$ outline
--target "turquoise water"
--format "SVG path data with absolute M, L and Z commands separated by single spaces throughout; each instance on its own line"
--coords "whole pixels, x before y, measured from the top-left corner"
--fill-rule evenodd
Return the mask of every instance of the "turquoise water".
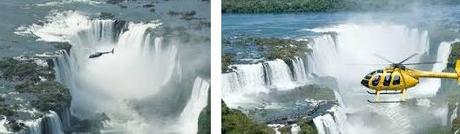
M 224 14 L 222 17 L 222 34 L 224 38 L 236 37 L 245 35 L 265 37 L 270 37 L 291 38 L 314 35 L 315 33 L 304 30 L 320 27 L 326 27 L 346 23 L 390 23 L 406 25 L 408 26 L 429 29 L 436 26 L 438 28 L 444 28 L 450 32 L 458 32 L 460 25 L 460 6 L 439 6 L 435 7 L 426 7 L 412 10 L 405 12 L 392 12 L 388 11 L 384 12 L 348 12 L 326 13 L 310 13 L 276 14 L 257 14 L 253 15 L 249 14 Z

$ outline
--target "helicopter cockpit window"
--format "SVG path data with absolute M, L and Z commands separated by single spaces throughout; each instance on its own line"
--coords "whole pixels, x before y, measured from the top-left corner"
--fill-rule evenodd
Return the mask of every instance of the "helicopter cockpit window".
M 382 74 L 376 74 L 374 77 L 373 81 L 372 79 L 372 84 L 373 86 L 377 86 L 380 80 L 380 75 Z
M 383 70 L 377 70 L 377 73 L 383 73 Z
M 385 86 L 389 86 L 390 84 L 391 78 L 391 74 L 387 74 L 385 77 L 383 84 Z
M 369 75 L 372 75 L 376 73 L 376 71 L 372 71 L 374 72 L 369 73 Z
M 365 79 L 370 79 L 372 75 L 370 74 L 369 74 L 365 76 Z
M 393 85 L 399 85 L 400 83 L 400 76 L 398 75 L 394 75 L 393 81 Z

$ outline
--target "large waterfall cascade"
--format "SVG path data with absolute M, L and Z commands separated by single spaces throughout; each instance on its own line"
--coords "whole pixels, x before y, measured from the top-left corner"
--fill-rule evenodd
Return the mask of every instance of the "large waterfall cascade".
M 253 97 L 249 96 L 260 93 L 268 93 L 271 89 L 282 90 L 289 90 L 310 83 L 311 76 L 307 70 L 304 62 L 304 58 L 298 57 L 294 57 L 296 58 L 291 60 L 292 68 L 291 70 L 289 66 L 285 61 L 279 59 L 253 64 L 242 64 L 230 65 L 235 68 L 236 68 L 233 72 L 222 74 L 222 87 L 223 97 L 225 101 L 229 107 L 244 105 L 244 103 L 251 103 L 255 101 Z
M 236 107 L 244 105 L 247 103 L 257 103 L 257 101 L 245 96 L 262 92 L 269 92 L 270 87 L 290 87 L 294 81 L 312 81 L 311 74 L 322 77 L 334 77 L 338 82 L 339 90 L 335 92 L 336 98 L 339 99 L 339 107 L 333 108 L 332 113 L 316 117 L 314 120 L 320 134 L 350 133 L 358 133 L 362 132 L 371 133 L 382 133 L 377 130 L 379 124 L 365 124 L 366 126 L 349 121 L 345 113 L 366 112 L 378 113 L 379 116 L 384 116 L 391 121 L 380 124 L 400 124 L 398 125 L 384 125 L 399 131 L 394 133 L 409 133 L 414 131 L 413 122 L 409 116 L 408 110 L 403 109 L 401 105 L 397 104 L 391 104 L 386 106 L 378 107 L 366 104 L 366 99 L 372 99 L 372 96 L 365 93 L 366 89 L 358 84 L 364 75 L 371 71 L 383 68 L 386 62 L 374 56 L 376 54 L 381 55 L 395 62 L 399 61 L 414 53 L 418 53 L 420 55 L 408 61 L 408 63 L 434 60 L 442 62 L 431 66 L 410 66 L 414 68 L 430 68 L 434 71 L 441 71 L 445 68 L 450 49 L 451 42 L 443 42 L 437 46 L 437 50 L 431 50 L 435 48 L 430 45 L 427 31 L 410 28 L 401 25 L 385 24 L 344 24 L 325 28 L 307 29 L 314 32 L 324 33 L 333 32 L 337 35 L 324 34 L 309 39 L 312 52 L 307 54 L 306 57 L 297 57 L 291 60 L 293 72 L 286 68 L 287 64 L 279 60 L 269 61 L 259 64 L 232 65 L 237 68 L 234 72 L 222 74 L 222 82 L 223 98 L 230 107 Z M 419 85 L 409 90 L 409 98 L 422 97 L 430 97 L 435 95 L 441 84 L 439 79 L 422 79 Z M 399 96 L 391 96 L 382 98 L 385 100 L 390 100 L 399 99 Z M 358 66 L 355 64 L 382 64 L 382 66 Z M 248 85 L 259 87 L 261 88 L 248 88 Z
M 396 62 L 414 53 L 419 53 L 418 57 L 414 58 L 408 62 L 432 61 L 434 56 L 434 60 L 443 62 L 432 66 L 432 71 L 442 71 L 446 66 L 447 60 L 450 50 L 450 46 L 451 42 L 444 42 L 439 45 L 437 51 L 430 49 L 428 32 L 399 25 L 385 24 L 342 24 L 335 27 L 310 29 L 311 31 L 320 32 L 332 32 L 337 33 L 336 39 L 330 35 L 323 35 L 313 39 L 314 44 L 312 46 L 313 50 L 312 54 L 308 59 L 308 63 L 313 63 L 312 72 L 321 76 L 332 76 L 338 80 L 340 94 L 335 94 L 343 98 L 343 107 L 338 111 L 348 113 L 372 111 L 388 118 L 390 122 L 383 122 L 379 125 L 390 124 L 399 124 L 397 125 L 389 125 L 395 130 L 394 133 L 408 133 L 413 132 L 415 128 L 407 110 L 398 104 L 391 104 L 383 106 L 378 106 L 366 104 L 366 99 L 374 99 L 370 95 L 368 96 L 364 93 L 366 89 L 360 86 L 358 82 L 365 74 L 373 70 L 382 68 L 385 66 L 358 66 L 355 64 L 389 64 L 371 55 L 378 54 Z M 409 94 L 410 98 L 434 96 L 438 90 L 441 84 L 439 79 L 422 79 L 419 85 L 409 90 Z M 352 122 L 344 121 L 340 127 L 341 133 L 358 133 L 357 128 L 362 132 L 371 133 L 382 133 L 378 130 L 379 124 L 361 126 Z M 315 124 L 330 124 L 323 127 L 328 127 L 319 131 L 327 131 L 336 130 L 338 124 L 334 124 L 319 116 Z M 399 96 L 390 96 L 382 98 L 390 100 L 399 99 Z M 372 120 L 365 117 L 361 117 L 365 120 Z M 412 66 L 410 67 L 417 68 L 423 66 Z M 332 62 L 334 66 L 330 66 Z
M 151 126 L 166 127 L 171 127 L 175 124 L 182 124 L 180 127 L 197 128 L 198 115 L 205 106 L 209 84 L 201 78 L 196 78 L 191 97 L 178 121 L 171 124 L 153 125 L 155 119 L 146 119 L 132 108 L 127 101 L 131 99 L 140 99 L 154 95 L 161 91 L 163 86 L 167 85 L 174 76 L 182 77 L 178 59 L 179 51 L 178 44 L 174 42 L 165 43 L 163 37 L 152 34 L 161 24 L 158 20 L 145 23 L 138 23 L 109 20 L 92 19 L 80 12 L 74 11 L 66 11 L 62 12 L 54 11 L 46 18 L 48 22 L 41 25 L 34 24 L 27 27 L 20 27 L 16 33 L 21 35 L 34 34 L 40 41 L 55 42 L 66 42 L 72 45 L 70 52 L 62 51 L 60 56 L 54 60 L 57 80 L 71 89 L 71 93 L 73 98 L 71 112 L 73 116 L 84 118 L 92 114 L 104 112 L 111 118 L 110 122 L 106 123 L 106 127 L 113 128 L 125 133 L 148 133 L 156 130 Z M 114 49 L 114 53 L 91 59 L 87 57 L 95 52 L 108 51 Z M 167 129 L 164 133 L 180 131 L 176 129 Z M 185 133 L 194 133 L 190 131 Z

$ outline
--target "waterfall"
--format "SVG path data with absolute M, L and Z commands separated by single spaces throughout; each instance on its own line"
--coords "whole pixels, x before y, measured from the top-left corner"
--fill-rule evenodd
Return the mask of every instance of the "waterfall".
M 320 116 L 314 118 L 313 121 L 317 129 L 318 133 L 319 134 L 339 134 L 341 133 L 337 125 L 336 124 L 332 115 L 328 113 L 329 114 L 327 114 Z
M 269 76 L 270 80 L 271 86 L 274 87 L 279 90 L 284 90 L 291 89 L 297 86 L 294 82 L 293 79 L 292 74 L 288 66 L 283 60 L 277 59 L 272 61 L 267 61 L 268 66 L 271 73 Z
M 351 122 L 348 122 L 345 114 L 341 114 L 344 121 L 340 125 L 336 124 L 330 119 L 329 115 L 322 116 L 315 120 L 319 133 L 334 133 L 341 129 L 341 133 L 356 133 L 355 128 L 363 128 L 370 129 L 362 132 L 376 133 L 380 125 L 389 124 L 398 124 L 401 118 L 393 118 L 394 115 L 385 113 L 384 109 L 394 109 L 391 111 L 403 111 L 398 104 L 390 108 L 386 105 L 381 108 L 374 108 L 376 105 L 363 105 L 364 101 L 372 98 L 365 94 L 366 89 L 358 84 L 362 77 L 371 71 L 383 68 L 387 62 L 380 59 L 373 55 L 380 55 L 394 62 L 400 61 L 414 53 L 420 54 L 405 63 L 433 61 L 429 57 L 435 57 L 435 60 L 443 62 L 447 60 L 446 55 L 449 55 L 450 43 L 441 43 L 438 48 L 438 52 L 432 51 L 429 43 L 428 32 L 414 28 L 410 28 L 400 25 L 384 24 L 343 24 L 331 27 L 310 29 L 314 32 L 325 33 L 311 39 L 311 44 L 312 52 L 307 54 L 307 59 L 308 63 L 307 68 L 308 72 L 316 74 L 320 76 L 331 76 L 338 80 L 339 92 L 334 92 L 342 98 L 339 102 L 342 107 L 333 112 L 337 123 L 337 113 L 368 112 L 369 108 L 378 109 L 374 112 L 382 113 L 389 118 L 389 122 L 383 122 L 380 124 L 366 124 L 369 126 L 360 126 Z M 408 95 L 410 98 L 415 97 L 434 96 L 438 90 L 441 84 L 435 80 L 423 79 L 418 86 L 410 89 Z M 399 132 L 409 132 L 413 130 L 411 122 L 407 119 L 404 124 L 398 127 Z M 432 69 L 434 71 L 439 71 L 445 68 L 445 64 L 435 64 Z M 387 96 L 382 99 L 396 100 L 400 97 Z M 383 64 L 380 66 L 363 66 L 359 64 Z M 413 68 L 418 68 L 423 66 L 410 66 Z M 403 116 L 407 113 L 397 113 Z M 334 32 L 336 36 L 329 34 Z M 367 118 L 363 120 L 372 120 Z
M 277 90 L 288 90 L 300 86 L 307 84 L 308 80 L 307 75 L 305 69 L 305 65 L 302 58 L 298 57 L 292 60 L 293 71 L 292 72 L 287 63 L 282 60 L 278 59 L 255 64 L 240 64 L 230 65 L 234 68 L 234 72 L 226 73 L 222 74 L 221 81 L 222 79 L 222 86 L 223 98 L 226 102 L 229 107 L 235 107 L 245 105 L 244 103 L 248 103 L 257 102 L 257 98 L 253 96 L 262 93 L 269 93 L 271 88 Z
M 41 133 L 45 130 L 41 130 L 43 129 L 42 124 L 43 124 L 42 121 L 44 119 L 40 118 L 39 119 L 30 121 L 29 122 L 25 122 L 25 124 L 27 127 L 27 129 L 26 129 L 24 134 L 43 134 Z
M 69 109 L 64 109 L 59 115 L 59 117 L 61 117 L 62 126 L 63 130 L 67 130 L 71 129 L 72 125 L 71 124 L 71 113 Z
M 238 74 L 235 72 L 229 72 L 231 73 L 226 73 L 222 74 L 222 78 L 221 79 L 222 83 L 221 85 L 222 91 L 222 95 L 224 98 L 229 95 L 232 94 L 240 92 L 239 89 L 241 88 L 240 86 L 241 84 L 239 83 Z
M 292 64 L 293 68 L 293 73 L 295 78 L 297 82 L 301 83 L 305 83 L 308 82 L 307 76 L 307 72 L 306 71 L 304 62 L 302 58 L 296 56 L 294 59 L 291 59 Z
M 291 130 L 291 134 L 298 134 L 299 133 L 301 129 L 299 125 L 295 124 L 293 124 L 292 123 L 291 128 L 290 132 Z
M 191 96 L 187 104 L 183 110 L 179 118 L 179 122 L 183 124 L 183 125 L 180 129 L 182 134 L 196 134 L 198 131 L 198 119 L 201 112 L 206 106 L 208 101 L 208 91 L 210 87 L 210 84 L 206 81 L 199 77 L 197 77 L 193 85 L 192 92 Z
M 107 20 L 93 19 L 84 13 L 76 11 L 53 11 L 46 19 L 42 25 L 35 24 L 25 27 L 18 28 L 16 34 L 22 35 L 31 34 L 37 36 L 39 41 L 56 42 L 65 42 L 72 45 L 70 52 L 60 51 L 60 55 L 54 60 L 57 80 L 69 88 L 72 96 L 71 115 L 81 118 L 88 118 L 97 113 L 103 112 L 107 114 L 111 120 L 104 127 L 112 127 L 119 131 L 127 133 L 149 133 L 163 126 L 174 126 L 180 122 L 169 122 L 165 125 L 159 125 L 157 119 L 150 119 L 142 115 L 131 106 L 130 101 L 141 100 L 156 95 L 170 85 L 174 79 L 182 77 L 179 56 L 180 51 L 178 47 L 180 41 L 166 40 L 155 32 L 162 24 L 155 20 L 148 22 L 127 22 L 115 20 Z M 187 122 L 192 122 L 199 112 L 194 113 L 198 108 L 202 109 L 203 101 L 206 105 L 207 89 L 209 83 L 197 77 L 198 84 L 194 86 L 190 100 L 180 118 Z M 97 52 L 106 52 L 113 49 L 114 52 L 95 58 L 88 58 L 88 56 Z M 63 118 L 64 123 L 62 127 L 66 128 L 67 119 Z M 196 127 L 187 125 L 186 127 Z M 160 127 L 154 128 L 148 126 Z
M 48 111 L 50 112 L 47 114 L 42 118 L 25 122 L 23 123 L 28 127 L 22 132 L 25 134 L 64 134 L 63 128 L 61 120 L 59 116 L 56 112 L 52 111 Z
M 238 78 L 239 84 L 241 84 L 241 85 L 235 87 L 240 87 L 242 88 L 238 90 L 248 93 L 267 92 L 268 92 L 268 90 L 265 83 L 265 76 L 264 69 L 261 63 L 256 64 L 247 64 L 233 65 L 237 68 L 235 72 Z
M 259 63 L 255 64 L 243 64 L 231 65 L 237 69 L 233 72 L 222 74 L 221 81 L 222 79 L 222 92 L 223 98 L 228 106 L 233 108 L 242 105 L 241 103 L 245 103 L 252 102 L 254 98 L 249 98 L 244 95 L 253 95 L 259 93 L 268 93 L 269 89 L 267 88 L 265 78 L 267 74 L 265 74 L 265 69 L 263 66 L 264 63 Z
M 43 132 L 46 134 L 64 134 L 62 127 L 61 121 L 57 113 L 53 111 L 50 111 L 50 113 L 46 115 L 44 119 L 42 119 L 44 125 L 44 129 L 45 128 Z

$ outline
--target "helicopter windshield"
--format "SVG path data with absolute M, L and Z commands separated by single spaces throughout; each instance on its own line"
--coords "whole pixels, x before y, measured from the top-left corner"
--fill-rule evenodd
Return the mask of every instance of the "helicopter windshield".
M 380 80 L 380 76 L 383 74 L 379 73 L 375 75 L 374 76 L 374 77 L 372 81 L 372 85 L 375 86 L 377 86 Z

